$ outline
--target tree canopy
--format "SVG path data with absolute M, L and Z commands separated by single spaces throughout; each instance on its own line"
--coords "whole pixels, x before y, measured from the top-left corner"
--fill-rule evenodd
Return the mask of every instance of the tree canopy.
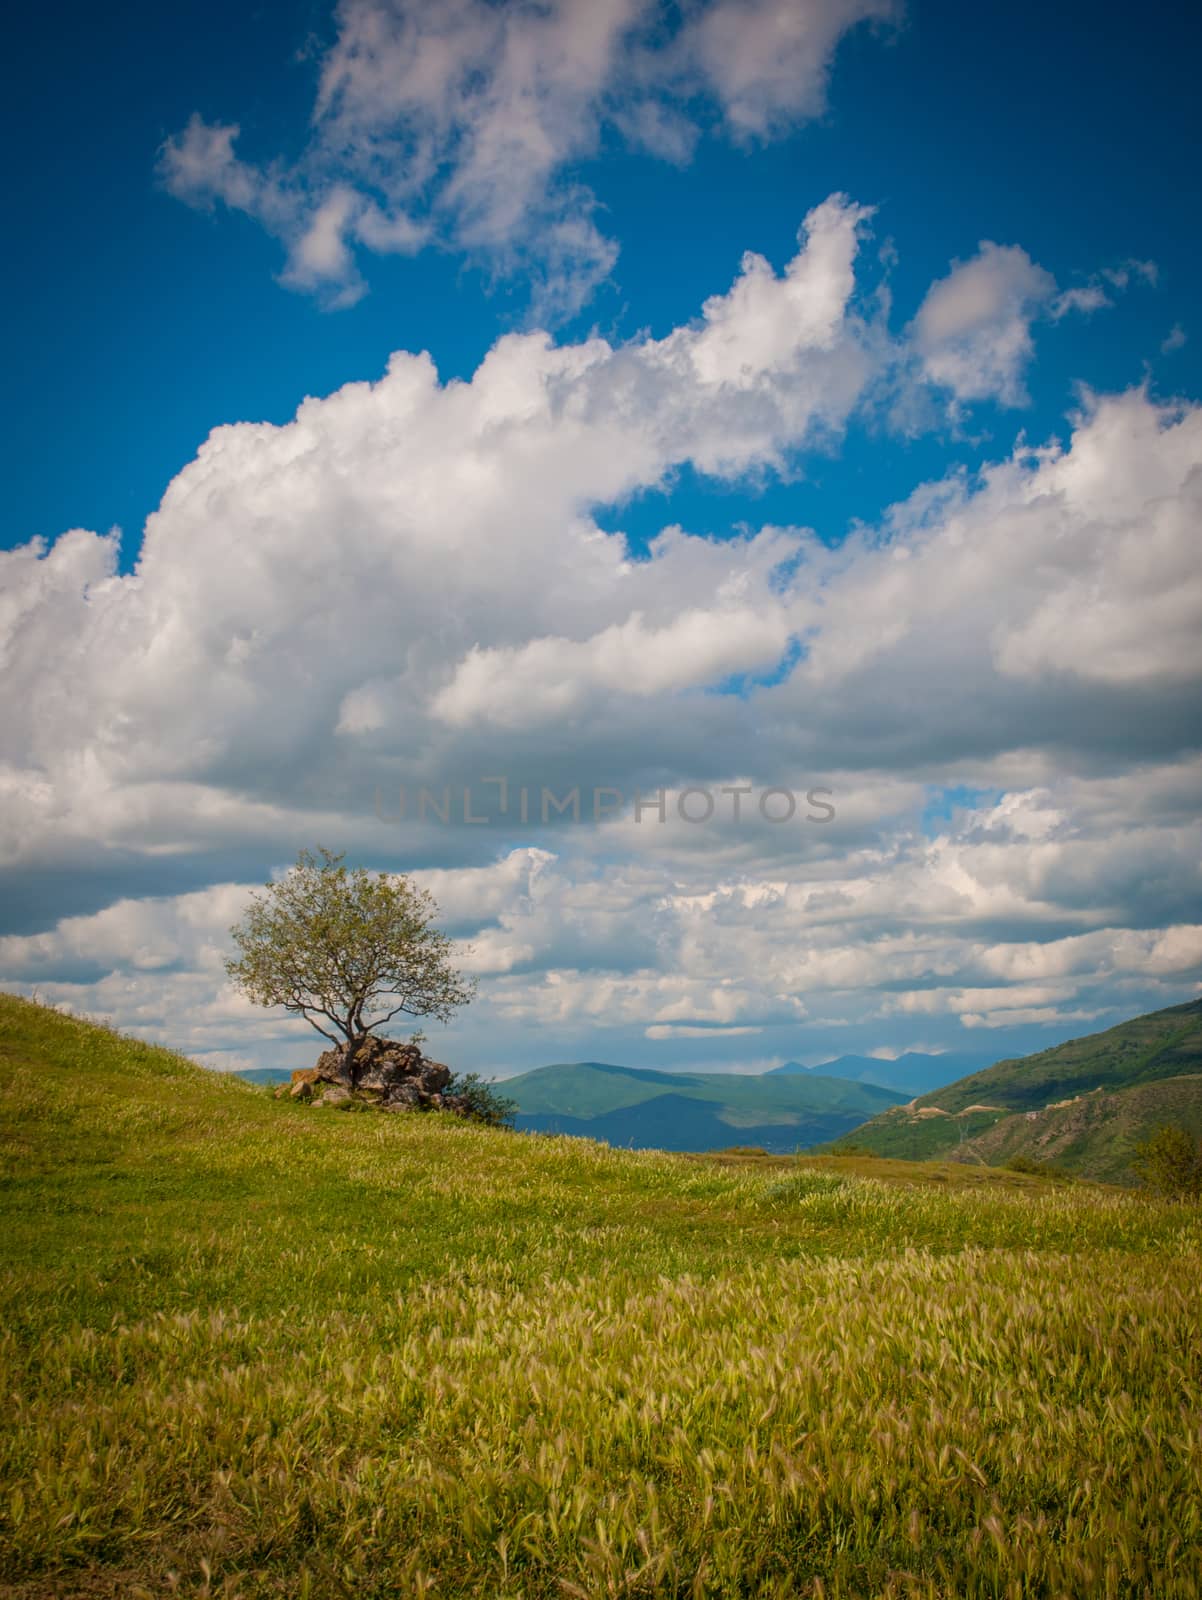
M 239 954 L 225 963 L 228 975 L 256 1005 L 279 1006 L 302 1017 L 336 1045 L 351 1046 L 399 1015 L 445 1021 L 474 995 L 475 981 L 464 979 L 450 963 L 451 940 L 433 925 L 438 912 L 432 896 L 402 875 L 346 867 L 345 856 L 319 847 L 317 854 L 302 850 L 293 868 L 254 897 L 241 922 L 230 930 Z

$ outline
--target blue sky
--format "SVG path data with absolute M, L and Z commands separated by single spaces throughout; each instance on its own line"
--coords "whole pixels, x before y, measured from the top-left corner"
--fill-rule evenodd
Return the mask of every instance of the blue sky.
M 16 237 L 3 262 L 13 315 L 5 377 L 7 658 L 17 666 L 2 762 L 11 797 L 0 977 L 175 1041 L 215 1065 L 305 1054 L 304 1037 L 249 1016 L 221 986 L 218 947 L 240 894 L 317 837 L 371 863 L 432 873 L 481 974 L 482 1002 L 447 1042 L 471 1067 L 523 1065 L 576 1053 L 661 1065 L 764 1065 L 872 1048 L 1031 1048 L 1197 992 L 1197 702 L 1195 409 L 1199 393 L 1197 19 L 1174 7 L 888 5 L 884 0 L 517 3 L 356 0 L 343 6 L 127 8 L 118 26 L 85 8 L 21 21 L 5 107 Z M 534 784 L 830 783 L 844 803 L 836 837 L 759 830 L 655 839 L 614 828 L 391 830 L 370 816 L 375 781 L 475 782 L 499 763 Z M 394 352 L 426 352 L 463 403 L 404 358 L 360 406 L 342 386 L 380 381 Z M 553 441 L 523 399 L 532 384 L 555 412 Z M 373 643 L 343 648 L 366 618 Z
M 11 144 L 36 152 L 14 175 L 21 236 L 5 262 L 15 317 L 6 372 L 10 493 L 1 537 L 9 546 L 71 526 L 122 527 L 128 560 L 165 486 L 218 421 L 290 418 L 301 398 L 381 373 L 392 349 L 430 349 L 443 376 L 469 376 L 501 328 L 524 325 L 529 299 L 523 279 L 489 286 L 490 266 L 443 253 L 371 262 L 369 296 L 339 316 L 275 285 L 281 249 L 246 218 L 198 215 L 172 201 L 155 179 L 156 150 L 195 113 L 243 124 L 245 142 L 269 155 L 298 146 L 311 105 L 316 62 L 297 55 L 334 32 L 332 13 L 320 6 L 258 7 L 127 7 L 118 26 L 86 6 L 56 14 L 52 32 L 29 13 L 17 38 L 5 110 Z M 739 148 L 711 134 L 686 168 L 615 148 L 579 165 L 622 252 L 614 274 L 562 333 L 664 331 L 692 315 L 748 248 L 786 260 L 802 213 L 835 189 L 878 207 L 877 240 L 897 242 L 892 284 L 900 317 L 912 314 L 931 280 L 986 238 L 1018 243 L 1066 284 L 1131 257 L 1157 262 L 1159 290 L 1132 295 L 1108 325 L 1068 324 L 1043 332 L 1031 407 L 1020 417 L 984 417 L 976 425 L 1007 444 L 1018 420 L 1039 438 L 1059 429 L 1077 381 L 1108 389 L 1139 381 L 1146 362 L 1167 392 L 1198 392 L 1200 339 L 1162 357 L 1160 343 L 1195 311 L 1199 233 L 1197 159 L 1202 121 L 1192 89 L 1202 25 L 1183 8 L 1156 4 L 1141 10 L 1134 40 L 1127 7 L 956 4 L 912 4 L 892 37 L 854 31 L 839 47 L 825 116 L 766 146 Z M 800 517 L 836 538 L 851 516 L 870 517 L 945 460 L 946 440 L 925 437 L 884 451 L 868 438 L 782 493 L 766 488 L 756 515 Z M 720 526 L 744 514 L 744 493 L 721 497 L 706 516 Z M 658 499 L 629 518 L 652 528 L 662 516 Z

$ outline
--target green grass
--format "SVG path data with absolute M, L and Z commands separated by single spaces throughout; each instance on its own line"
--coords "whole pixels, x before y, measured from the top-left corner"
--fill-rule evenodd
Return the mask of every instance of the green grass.
M 671 1156 L 476 1128 L 442 1117 L 344 1117 L 296 1106 L 153 1049 L 0 995 L 1 1388 L 7 1418 L 0 1449 L 0 1596 L 454 1597 L 512 1600 L 573 1596 L 1193 1596 L 1202 1592 L 1202 1223 L 1197 1212 L 1083 1184 L 874 1161 Z
M 947 1117 L 929 1116 L 917 1119 L 906 1107 L 896 1107 L 886 1112 L 832 1144 L 829 1148 L 837 1152 L 844 1149 L 864 1149 L 880 1156 L 921 1161 L 957 1156 L 967 1142 L 1008 1118 L 993 1112 L 970 1112 Z

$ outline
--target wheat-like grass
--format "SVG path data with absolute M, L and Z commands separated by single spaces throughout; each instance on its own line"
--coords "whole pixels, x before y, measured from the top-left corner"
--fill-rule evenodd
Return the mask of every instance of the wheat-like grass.
M 591 1597 L 1191 1597 L 1202 1593 L 1202 1231 L 1197 1210 L 1079 1185 L 898 1186 L 803 1164 L 773 1172 L 470 1128 L 443 1118 L 346 1118 L 303 1111 L 57 1021 L 16 1038 L 0 1073 L 5 1215 L 0 1346 L 0 1594 L 12 1597 L 466 1597 L 495 1600 Z

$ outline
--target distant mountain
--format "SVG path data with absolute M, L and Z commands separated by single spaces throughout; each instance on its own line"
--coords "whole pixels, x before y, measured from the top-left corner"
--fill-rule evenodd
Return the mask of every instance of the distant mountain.
M 234 1075 L 250 1083 L 264 1085 L 276 1084 L 289 1081 L 292 1069 L 283 1068 L 264 1067 L 237 1071 Z
M 769 1075 L 798 1075 L 812 1072 L 885 1087 L 907 1096 L 924 1094 L 948 1084 L 968 1073 L 985 1067 L 994 1057 L 985 1053 L 950 1052 L 943 1054 L 907 1052 L 891 1060 L 848 1054 L 810 1069 L 797 1062 L 789 1062 L 773 1070 Z
M 808 1071 L 803 1078 L 769 1074 L 673 1073 L 594 1062 L 552 1064 L 500 1082 L 499 1091 L 518 1102 L 515 1126 L 523 1130 L 586 1136 L 616 1145 L 683 1151 L 700 1151 L 753 1144 L 774 1152 L 787 1152 L 837 1138 L 901 1097 L 894 1091 Z
M 923 1159 L 942 1156 L 1000 1164 L 1019 1156 L 1049 1161 L 1086 1176 L 1130 1182 L 1130 1163 L 1137 1144 L 1157 1125 L 1170 1121 L 1202 1134 L 1202 1000 L 1144 1015 L 1097 1034 L 1076 1039 L 1028 1057 L 1002 1061 L 873 1118 L 841 1141 L 883 1156 Z

